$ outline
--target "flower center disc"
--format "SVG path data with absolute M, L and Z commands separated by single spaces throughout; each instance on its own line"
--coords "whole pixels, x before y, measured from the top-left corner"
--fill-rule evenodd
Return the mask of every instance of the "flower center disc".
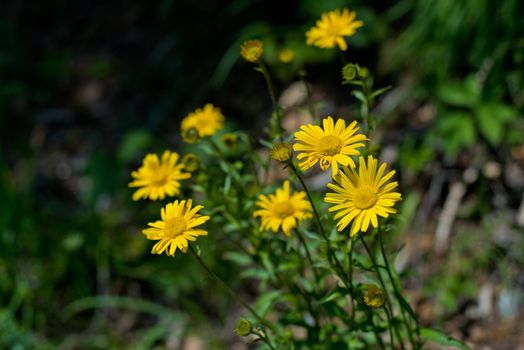
M 292 215 L 294 212 L 294 208 L 292 204 L 288 201 L 283 201 L 285 202 L 279 202 L 274 206 L 274 210 L 275 216 L 276 216 L 282 219 Z
M 152 184 L 159 187 L 163 186 L 167 183 L 167 179 L 166 174 L 163 170 L 162 172 L 162 168 L 158 168 L 154 173 L 151 179 Z
M 326 29 L 326 33 L 330 36 L 335 38 L 341 36 L 343 31 L 342 25 L 341 27 L 339 24 L 340 23 L 331 23 Z
M 355 207 L 361 209 L 367 209 L 373 206 L 377 201 L 377 196 L 373 188 L 369 187 L 362 187 L 357 189 L 353 199 Z
M 180 235 L 185 231 L 186 231 L 186 227 L 187 227 L 185 219 L 182 217 L 170 217 L 165 223 L 164 227 L 164 231 L 165 235 L 169 237 L 174 238 Z
M 339 153 L 341 149 L 342 143 L 339 137 L 331 135 L 326 135 L 320 139 L 318 146 L 319 150 L 320 153 L 327 156 L 332 156 Z

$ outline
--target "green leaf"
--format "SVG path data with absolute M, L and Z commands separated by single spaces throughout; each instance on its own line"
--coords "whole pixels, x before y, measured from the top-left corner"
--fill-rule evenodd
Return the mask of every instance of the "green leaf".
M 391 89 L 393 87 L 389 86 L 386 86 L 386 87 L 379 89 L 373 92 L 372 93 L 370 96 L 372 98 L 374 98 L 378 96 Z
M 455 111 L 451 111 L 441 114 L 438 118 L 438 128 L 441 136 L 445 141 L 443 145 L 445 152 L 449 155 L 456 155 L 461 148 L 470 146 L 476 141 L 476 132 L 473 118 L 469 112 Z
M 449 105 L 461 107 L 474 107 L 477 105 L 480 98 L 480 90 L 474 76 L 470 76 L 462 82 L 453 82 L 440 85 L 437 90 L 437 96 L 444 102 Z
M 417 319 L 415 314 L 411 306 L 407 301 L 402 295 L 401 293 L 398 293 L 396 289 L 394 289 L 394 293 L 396 296 L 402 309 L 404 309 L 410 315 L 412 319 L 416 321 Z
M 506 105 L 498 103 L 490 103 L 482 105 L 477 109 L 476 114 L 479 129 L 482 136 L 486 138 L 489 143 L 493 146 L 499 145 L 504 135 L 504 125 L 513 120 L 517 116 L 517 112 L 512 108 Z
M 128 163 L 135 157 L 142 154 L 145 150 L 151 146 L 153 138 L 148 132 L 141 129 L 133 130 L 126 133 L 123 140 L 120 145 L 118 152 L 118 160 L 122 163 Z
M 430 328 L 421 328 L 420 333 L 421 337 L 432 342 L 442 345 L 450 346 L 454 346 L 458 349 L 470 350 L 471 348 L 461 342 L 450 337 L 438 330 Z
M 360 101 L 361 101 L 362 104 L 367 105 L 367 101 L 365 95 L 360 91 L 354 91 L 352 94 Z
M 343 296 L 342 295 L 338 290 L 333 290 L 316 302 L 319 304 L 323 304 L 336 299 Z
M 269 255 L 267 252 L 263 251 L 264 252 L 260 252 L 260 256 L 263 264 L 271 279 L 276 280 L 275 266 L 269 257 Z
M 282 293 L 284 292 L 276 290 L 278 291 L 272 291 L 264 293 L 259 297 L 254 306 L 255 310 L 263 317 L 269 310 L 271 306 L 277 299 L 281 299 Z
M 234 252 L 230 251 L 232 252 L 226 252 L 223 257 L 227 260 L 233 261 L 234 262 L 241 266 L 249 265 L 252 261 L 251 257 L 243 253 Z

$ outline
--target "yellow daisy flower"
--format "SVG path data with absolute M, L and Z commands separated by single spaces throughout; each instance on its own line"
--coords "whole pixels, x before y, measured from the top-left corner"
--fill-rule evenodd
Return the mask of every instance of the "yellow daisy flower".
M 286 180 L 283 185 L 283 187 L 276 190 L 276 194 L 270 194 L 267 196 L 260 194 L 256 204 L 260 209 L 253 212 L 253 217 L 261 217 L 262 229 L 265 230 L 271 229 L 273 232 L 277 232 L 281 226 L 283 231 L 289 238 L 292 228 L 295 228 L 300 220 L 310 218 L 311 216 L 311 206 L 309 202 L 306 198 L 306 193 L 302 191 L 294 193 L 290 193 L 290 183 Z
M 388 182 L 396 172 L 393 170 L 384 175 L 387 164 L 383 163 L 378 169 L 378 161 L 371 156 L 368 156 L 367 165 L 363 157 L 359 157 L 359 170 L 345 168 L 335 179 L 336 183 L 328 183 L 328 188 L 336 192 L 333 193 L 327 193 L 325 197 L 325 202 L 336 204 L 328 209 L 329 212 L 338 211 L 334 217 L 335 220 L 340 219 L 337 223 L 337 231 L 343 231 L 349 223 L 353 222 L 351 227 L 350 234 L 351 237 L 355 236 L 359 231 L 366 232 L 370 224 L 377 229 L 378 223 L 377 215 L 385 218 L 397 212 L 393 207 L 397 201 L 401 200 L 401 193 L 391 191 L 398 186 L 397 182 Z
M 359 27 L 363 26 L 363 22 L 359 20 L 355 20 L 357 12 L 346 9 L 340 10 L 338 9 L 322 14 L 321 19 L 317 21 L 315 26 L 306 32 L 307 42 L 308 45 L 314 45 L 321 48 L 333 48 L 337 45 L 344 52 L 347 48 L 347 44 L 344 37 L 353 35 Z
M 188 241 L 195 241 L 197 236 L 204 236 L 208 234 L 207 230 L 195 229 L 197 226 L 201 225 L 210 219 L 210 217 L 199 215 L 198 211 L 202 209 L 203 205 L 198 205 L 192 208 L 192 200 L 190 200 L 175 201 L 166 205 L 161 211 L 161 220 L 152 223 L 148 223 L 149 228 L 142 230 L 143 234 L 150 240 L 155 240 L 159 241 L 153 247 L 151 253 L 156 254 L 162 254 L 165 250 L 167 255 L 174 256 L 177 248 L 186 254 L 188 247 Z
M 198 108 L 193 112 L 189 113 L 181 122 L 181 130 L 183 135 L 187 133 L 191 129 L 195 129 L 198 133 L 198 137 L 212 136 L 223 127 L 225 119 L 220 110 L 220 109 L 209 103 L 202 108 Z
M 248 40 L 243 43 L 240 47 L 241 49 L 240 53 L 243 58 L 248 61 L 253 63 L 258 61 L 262 55 L 263 53 L 263 45 L 261 41 L 257 40 Z
M 161 200 L 168 196 L 174 196 L 180 193 L 180 180 L 191 178 L 191 174 L 183 172 L 184 164 L 177 164 L 179 157 L 178 153 L 167 150 L 162 154 L 161 161 L 156 154 L 147 154 L 143 160 L 142 166 L 131 174 L 134 180 L 127 185 L 130 187 L 140 187 L 131 197 L 136 201 L 142 198 L 148 198 L 152 200 Z
M 325 171 L 331 167 L 333 171 L 333 176 L 337 175 L 339 163 L 344 166 L 349 166 L 353 168 L 356 166 L 351 156 L 357 156 L 361 153 L 356 149 L 365 145 L 361 142 L 367 140 L 366 136 L 356 133 L 359 129 L 355 120 L 347 128 L 344 119 L 338 119 L 335 125 L 332 118 L 329 116 L 323 119 L 323 130 L 320 126 L 310 124 L 301 127 L 301 131 L 295 133 L 295 142 L 293 149 L 299 152 L 297 159 L 302 161 L 298 164 L 302 170 L 307 170 L 318 162 L 322 170 Z

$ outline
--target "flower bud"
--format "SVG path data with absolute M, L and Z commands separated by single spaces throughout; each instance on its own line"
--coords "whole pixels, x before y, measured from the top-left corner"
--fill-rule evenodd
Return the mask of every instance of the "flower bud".
M 286 48 L 288 49 L 284 49 L 280 50 L 278 56 L 280 61 L 283 63 L 287 64 L 293 61 L 295 54 L 293 50 Z
M 195 128 L 189 128 L 189 129 L 185 131 L 182 133 L 182 137 L 184 142 L 189 144 L 193 144 L 199 140 L 200 138 L 200 136 L 198 132 Z
M 246 336 L 252 333 L 252 326 L 251 322 L 246 319 L 239 319 L 236 324 L 235 329 L 235 333 L 239 336 Z
M 183 156 L 180 163 L 184 165 L 184 169 L 190 172 L 194 172 L 194 171 L 198 170 L 200 163 L 198 157 L 194 154 L 192 153 L 188 153 Z
M 232 133 L 226 133 L 221 136 L 221 140 L 226 147 L 230 149 L 234 149 L 236 147 L 238 138 L 236 134 Z
M 381 307 L 384 303 L 385 299 L 385 294 L 384 290 L 375 285 L 371 284 L 369 285 L 368 285 L 364 294 L 364 303 L 369 306 L 373 308 L 377 308 Z
M 342 70 L 342 76 L 344 81 L 347 82 L 354 80 L 357 74 L 357 70 L 355 65 L 351 63 L 349 63 L 345 65 Z
M 255 63 L 259 60 L 263 53 L 263 45 L 261 41 L 257 40 L 248 40 L 243 43 L 240 47 L 241 49 L 240 53 L 243 58 L 249 62 Z
M 361 78 L 365 79 L 369 77 L 370 76 L 370 72 L 368 68 L 364 67 L 360 67 L 358 72 Z
M 288 143 L 275 143 L 272 147 L 270 154 L 272 158 L 276 160 L 284 163 L 288 161 L 292 158 L 293 150 L 292 146 Z

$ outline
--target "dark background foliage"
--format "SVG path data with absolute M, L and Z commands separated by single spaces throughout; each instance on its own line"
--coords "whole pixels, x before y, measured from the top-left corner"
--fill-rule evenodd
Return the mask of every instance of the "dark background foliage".
M 208 282 L 186 257 L 152 257 L 149 243 L 139 234 L 143 225 L 158 209 L 130 201 L 129 174 L 146 152 L 165 148 L 182 149 L 178 122 L 189 112 L 210 101 L 223 109 L 230 130 L 244 129 L 256 140 L 272 109 L 263 79 L 238 57 L 239 43 L 254 37 L 264 40 L 267 60 L 281 92 L 297 78 L 275 58 L 279 47 L 293 47 L 317 96 L 326 97 L 333 110 L 358 113 L 358 103 L 340 83 L 341 60 L 334 52 L 304 46 L 304 33 L 324 11 L 347 6 L 356 10 L 366 26 L 349 40 L 348 60 L 369 68 L 376 76 L 376 86 L 394 86 L 379 102 L 375 112 L 380 121 L 383 149 L 394 150 L 406 194 L 405 231 L 396 239 L 415 242 L 418 266 L 404 276 L 424 322 L 458 332 L 459 337 L 513 350 L 524 339 L 521 333 L 524 249 L 522 224 L 517 221 L 524 183 L 523 109 L 524 101 L 524 4 L 519 0 L 417 1 L 209 1 L 33 1 L 7 0 L 0 3 L 0 301 L 0 347 L 116 348 L 130 346 L 149 348 L 159 339 L 167 339 L 167 346 L 187 345 L 195 334 L 213 334 L 209 327 L 219 329 L 206 346 L 226 349 L 234 340 L 230 324 L 239 312 L 224 294 L 216 294 L 210 299 Z M 465 178 L 471 175 L 454 230 L 456 237 L 451 249 L 443 255 L 434 254 L 431 242 L 450 184 Z M 217 246 L 209 257 L 218 272 L 236 286 L 234 265 L 223 261 Z M 487 313 L 478 306 L 487 287 L 494 299 Z M 479 330 L 500 320 L 499 328 L 486 335 Z M 254 293 L 250 285 L 242 285 L 247 294 Z

